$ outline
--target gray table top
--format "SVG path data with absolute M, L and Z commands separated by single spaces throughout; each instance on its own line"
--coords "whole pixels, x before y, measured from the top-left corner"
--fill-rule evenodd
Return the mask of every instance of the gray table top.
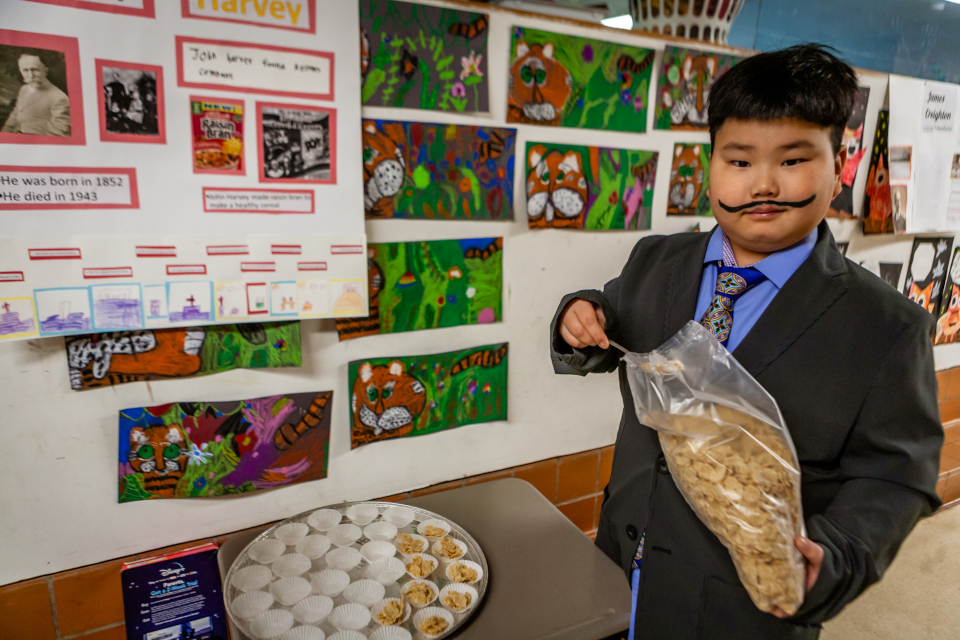
M 465 640 L 489 640 L 495 638 L 514 640 L 598 640 L 628 628 L 632 594 L 622 570 L 608 558 L 574 525 L 530 484 L 518 479 L 508 478 L 401 501 L 434 512 L 466 529 L 483 548 L 490 570 L 489 586 L 482 606 L 456 637 Z M 258 532 L 249 532 L 234 537 L 222 546 L 219 556 L 222 577 L 247 544 L 256 536 Z M 233 638 L 244 638 L 234 630 Z

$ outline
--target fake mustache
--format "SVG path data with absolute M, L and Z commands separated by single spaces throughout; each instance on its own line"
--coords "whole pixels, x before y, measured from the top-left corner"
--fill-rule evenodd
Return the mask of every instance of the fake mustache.
M 770 205 L 789 208 L 802 208 L 807 206 L 815 200 L 817 194 L 814 194 L 807 199 L 801 201 L 791 202 L 785 202 L 772 200 L 756 201 L 737 206 L 729 206 L 718 200 L 719 205 L 728 212 L 732 213 L 736 213 L 747 209 L 764 205 Z

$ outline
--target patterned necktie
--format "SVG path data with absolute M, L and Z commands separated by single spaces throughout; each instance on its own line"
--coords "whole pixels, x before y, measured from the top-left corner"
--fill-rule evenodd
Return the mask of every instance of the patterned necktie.
M 733 322 L 733 310 L 736 300 L 754 286 L 766 280 L 766 276 L 752 267 L 738 267 L 720 266 L 718 271 L 714 297 L 699 322 L 714 334 L 718 341 L 726 347 L 728 342 Z

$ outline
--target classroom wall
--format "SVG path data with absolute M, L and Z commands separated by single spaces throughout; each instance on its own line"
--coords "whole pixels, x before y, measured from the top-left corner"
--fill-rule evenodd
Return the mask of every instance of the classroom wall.
M 697 222 L 708 231 L 714 220 L 665 217 L 671 151 L 675 141 L 708 142 L 707 133 L 653 132 L 643 135 L 505 124 L 510 26 L 521 25 L 661 49 L 670 40 L 475 5 L 491 14 L 489 50 L 490 114 L 466 116 L 409 110 L 364 108 L 363 117 L 518 127 L 514 222 L 442 222 L 391 220 L 367 222 L 368 242 L 505 236 L 503 323 L 368 337 L 339 344 L 332 321 L 303 321 L 303 368 L 283 370 L 236 370 L 207 377 L 121 385 L 82 392 L 70 391 L 63 342 L 60 338 L 0 344 L 0 420 L 6 454 L 0 477 L 0 585 L 260 524 L 338 501 L 366 499 L 613 444 L 622 411 L 615 375 L 583 377 L 554 376 L 549 358 L 548 324 L 563 293 L 598 286 L 617 275 L 634 244 L 645 234 L 684 232 Z M 333 389 L 334 393 L 328 479 L 235 497 L 117 503 L 117 410 L 178 401 L 214 401 Z M 423 437 L 384 442 L 350 450 L 347 378 L 347 363 L 359 358 L 426 354 L 500 342 L 510 342 L 509 420 L 505 422 L 468 426 Z M 527 140 L 654 150 L 661 153 L 654 192 L 652 232 L 529 231 L 526 222 L 522 156 Z M 855 222 L 834 225 L 838 241 L 849 240 L 851 260 L 908 261 L 912 237 L 861 237 Z M 871 141 L 885 77 L 867 74 L 863 81 L 875 84 L 864 140 Z M 936 348 L 938 369 L 960 364 L 960 344 Z M 861 170 L 857 187 L 861 201 L 865 170 Z M 355 11 L 354 3 L 344 2 L 344 10 Z M 652 129 L 653 108 L 648 114 L 648 130 Z

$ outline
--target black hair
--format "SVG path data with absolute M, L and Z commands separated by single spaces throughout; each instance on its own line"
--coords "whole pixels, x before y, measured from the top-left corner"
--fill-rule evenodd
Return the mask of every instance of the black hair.
M 840 151 L 844 128 L 852 112 L 858 88 L 857 76 L 853 68 L 833 55 L 825 46 L 817 44 L 802 44 L 780 50 L 761 53 L 745 59 L 721 76 L 711 88 L 709 98 L 709 123 L 711 143 L 714 143 L 717 133 L 727 119 L 770 121 L 785 118 L 798 120 L 830 128 L 833 153 Z

